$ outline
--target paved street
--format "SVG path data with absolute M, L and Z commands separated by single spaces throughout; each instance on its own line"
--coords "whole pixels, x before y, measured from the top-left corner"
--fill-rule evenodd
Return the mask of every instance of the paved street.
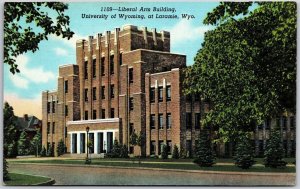
M 233 175 L 229 173 L 223 174 L 196 173 L 188 172 L 165 171 L 155 170 L 148 170 L 130 169 L 114 168 L 69 166 L 61 165 L 45 165 L 23 164 L 9 164 L 9 171 L 13 172 L 40 175 L 51 177 L 56 180 L 56 185 L 253 185 L 293 185 L 295 182 L 295 174 L 279 174 L 266 176 L 246 174 L 244 175 L 235 174 Z

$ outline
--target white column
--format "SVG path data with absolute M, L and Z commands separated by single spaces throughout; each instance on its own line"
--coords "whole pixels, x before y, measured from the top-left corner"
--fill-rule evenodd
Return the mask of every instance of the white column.
M 103 148 L 106 152 L 107 154 L 107 132 L 105 131 L 103 131 L 103 146 L 104 144 Z
M 94 154 L 97 154 L 98 152 L 98 134 L 96 131 L 94 134 Z
M 73 134 L 71 132 L 70 137 L 70 152 L 72 155 L 73 151 L 73 142 L 72 137 L 73 139 Z
M 80 139 L 80 133 L 76 133 L 77 135 L 77 154 L 80 154 L 80 141 L 81 137 Z

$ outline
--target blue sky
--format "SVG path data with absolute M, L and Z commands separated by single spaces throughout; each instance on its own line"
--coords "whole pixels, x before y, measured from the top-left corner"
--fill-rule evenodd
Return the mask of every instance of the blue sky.
M 193 60 L 203 41 L 204 32 L 214 27 L 202 24 L 203 20 L 208 12 L 212 11 L 218 4 L 218 2 L 205 3 L 203 2 L 188 2 L 184 3 L 174 2 L 165 3 L 155 2 L 148 2 L 140 3 L 136 2 L 116 3 L 104 3 L 93 2 L 89 3 L 69 3 L 69 9 L 65 12 L 70 18 L 70 29 L 76 33 L 70 41 L 54 36 L 50 36 L 48 41 L 42 41 L 39 45 L 39 50 L 34 53 L 29 52 L 16 58 L 21 72 L 20 74 L 13 75 L 9 72 L 9 68 L 6 64 L 4 67 L 4 100 L 7 101 L 14 107 L 16 115 L 22 115 L 25 113 L 37 115 L 41 119 L 41 93 L 45 90 L 55 90 L 57 86 L 58 66 L 66 64 L 76 64 L 75 49 L 75 43 L 77 39 L 87 38 L 87 36 L 102 33 L 107 30 L 112 30 L 117 27 L 121 28 L 123 25 L 130 24 L 138 26 L 146 26 L 148 29 L 155 28 L 159 31 L 164 30 L 171 32 L 171 52 L 183 54 L 187 55 L 187 65 L 193 64 Z M 143 19 L 145 20 L 133 19 L 124 20 L 118 19 L 110 19 L 110 15 L 114 14 L 119 12 L 100 12 L 101 7 L 112 7 L 114 8 L 123 7 L 148 7 L 152 9 L 154 7 L 168 7 L 177 9 L 174 14 L 180 15 L 183 14 L 190 14 L 195 16 L 195 19 L 185 20 L 187 19 Z M 100 14 L 104 13 L 109 15 L 109 19 L 83 19 L 81 16 L 82 13 L 89 14 Z M 146 15 L 160 13 L 162 12 L 152 12 L 150 13 L 143 13 Z M 54 12 L 49 12 L 50 17 L 55 17 Z M 140 14 L 140 12 L 132 12 L 132 14 Z M 167 12 L 164 14 L 173 14 Z

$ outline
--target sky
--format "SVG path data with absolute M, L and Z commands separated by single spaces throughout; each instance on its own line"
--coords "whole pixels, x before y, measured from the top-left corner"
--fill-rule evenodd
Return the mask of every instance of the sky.
M 60 65 L 71 64 L 76 64 L 75 42 L 79 39 L 86 39 L 90 35 L 94 36 L 98 33 L 103 33 L 108 30 L 111 31 L 116 27 L 120 28 L 128 24 L 135 25 L 139 27 L 144 26 L 151 30 L 151 28 L 156 28 L 158 32 L 162 30 L 171 32 L 171 52 L 187 55 L 187 65 L 192 65 L 195 56 L 197 52 L 201 47 L 205 32 L 214 28 L 213 26 L 204 25 L 203 21 L 208 12 L 212 11 L 218 4 L 218 2 L 187 2 L 183 3 L 175 2 L 164 3 L 156 2 L 146 2 L 142 3 L 134 2 L 116 3 L 102 3 L 98 2 L 82 3 L 74 2 L 69 4 L 69 9 L 64 13 L 70 17 L 70 28 L 75 33 L 72 39 L 69 40 L 60 38 L 56 36 L 50 36 L 48 40 L 42 41 L 39 45 L 39 50 L 34 53 L 30 52 L 20 55 L 16 58 L 16 62 L 19 66 L 21 73 L 13 75 L 9 72 L 9 68 L 5 63 L 4 68 L 4 101 L 7 101 L 14 109 L 15 115 L 22 116 L 25 114 L 34 115 L 41 119 L 42 117 L 42 104 L 41 97 L 42 91 L 49 90 L 56 90 L 57 86 L 58 68 Z M 164 7 L 175 8 L 175 14 L 179 15 L 180 19 L 126 19 L 110 19 L 111 15 L 123 13 L 118 11 L 106 12 L 101 12 L 101 7 L 113 7 L 113 9 L 120 7 L 125 7 L 130 8 L 137 7 L 139 11 L 141 7 L 151 8 L 151 13 L 143 12 L 146 17 L 150 14 L 162 14 L 162 12 L 152 12 L 153 7 Z M 82 14 L 104 14 L 109 15 L 107 20 L 103 19 L 90 19 L 82 18 Z M 181 18 L 181 14 L 185 14 L 194 15 L 195 18 L 189 20 Z M 56 18 L 55 12 L 48 11 L 49 16 Z M 140 12 L 133 12 L 129 14 L 143 14 Z M 171 12 L 166 12 L 163 14 L 174 14 Z

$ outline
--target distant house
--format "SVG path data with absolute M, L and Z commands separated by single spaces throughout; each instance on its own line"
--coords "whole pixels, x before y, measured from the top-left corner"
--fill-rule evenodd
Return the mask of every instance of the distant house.
M 32 115 L 28 116 L 28 114 L 24 114 L 24 116 L 22 117 L 17 117 L 17 124 L 16 124 L 18 132 L 20 133 L 24 131 L 26 132 L 29 139 L 32 139 L 34 137 L 38 130 L 40 130 L 41 132 L 42 126 L 42 121 L 40 120 L 36 117 Z

